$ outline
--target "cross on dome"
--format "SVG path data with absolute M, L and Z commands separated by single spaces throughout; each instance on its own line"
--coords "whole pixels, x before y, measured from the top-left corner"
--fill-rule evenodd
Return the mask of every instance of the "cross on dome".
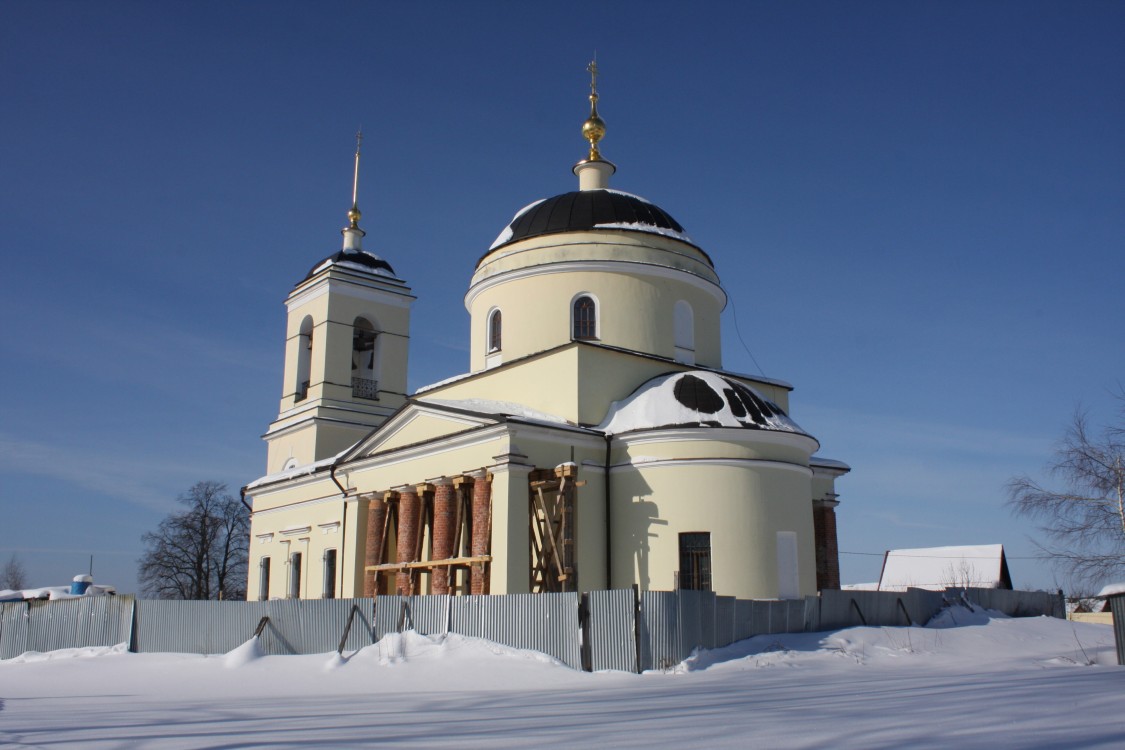
M 356 133 L 356 147 L 354 159 L 353 190 L 353 203 L 347 214 L 349 226 L 341 230 L 344 238 L 343 243 L 343 251 L 357 251 L 361 249 L 361 239 L 366 233 L 360 228 L 358 223 L 362 215 L 358 207 L 358 180 L 362 139 L 362 128 Z

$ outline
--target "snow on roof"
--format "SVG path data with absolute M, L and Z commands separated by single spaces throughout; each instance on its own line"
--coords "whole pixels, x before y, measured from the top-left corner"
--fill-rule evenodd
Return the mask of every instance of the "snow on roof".
M 849 472 L 851 471 L 851 466 L 842 461 L 815 456 L 810 457 L 809 462 L 811 466 L 815 466 Z
M 877 591 L 879 588 L 879 582 L 866 582 L 864 583 L 842 584 L 839 589 L 846 591 Z
M 636 231 L 665 236 L 695 245 L 679 223 L 654 203 L 637 195 L 617 190 L 597 189 L 573 191 L 537 201 L 519 210 L 489 248 L 488 252 L 516 240 L 553 233 L 607 229 Z
M 0 591 L 0 602 L 47 599 L 52 600 L 72 599 L 95 596 L 116 595 L 116 588 L 111 585 L 103 585 L 91 584 L 83 594 L 71 594 L 71 586 L 53 586 L 16 590 L 6 589 Z
M 466 372 L 457 374 L 439 381 L 420 387 L 415 391 L 415 395 L 417 395 L 473 376 L 479 374 L 476 372 Z
M 649 224 L 636 222 L 624 223 L 603 223 L 594 225 L 594 229 L 615 229 L 646 232 L 652 234 L 657 234 L 686 242 L 693 245 L 697 244 L 686 233 Z
M 559 416 L 540 411 L 519 403 L 481 398 L 457 399 L 418 398 L 418 402 L 424 404 L 430 404 L 486 414 L 498 414 L 518 417 L 529 420 L 554 424 L 570 424 L 567 420 Z
M 543 198 L 535 201 L 525 206 L 515 213 L 511 221 L 505 227 L 493 243 L 489 246 L 490 251 L 509 241 L 513 235 L 513 231 L 512 226 L 519 217 L 534 207 L 544 202 L 547 198 Z
M 375 254 L 365 250 L 343 250 L 332 254 L 315 265 L 308 273 L 305 278 L 307 280 L 329 266 L 335 266 L 362 273 L 378 275 L 397 280 L 398 279 L 390 265 L 386 260 Z
M 312 463 L 299 466 L 273 474 L 263 476 L 246 485 L 247 491 L 262 485 L 306 475 L 310 475 L 321 469 L 331 466 L 338 459 L 353 448 L 354 444 L 335 455 Z
M 1098 593 L 1096 597 L 1105 597 L 1125 593 L 1125 583 L 1114 583 L 1105 585 Z
M 780 407 L 745 384 L 712 372 L 694 370 L 659 376 L 648 381 L 624 400 L 613 402 L 605 418 L 597 429 L 611 434 L 618 434 L 632 431 L 676 426 L 749 428 L 806 434 Z
M 940 590 L 950 587 L 994 588 L 1011 586 L 1004 559 L 1002 544 L 954 546 L 892 550 L 887 553 L 879 586 L 880 591 L 903 591 L 909 588 Z

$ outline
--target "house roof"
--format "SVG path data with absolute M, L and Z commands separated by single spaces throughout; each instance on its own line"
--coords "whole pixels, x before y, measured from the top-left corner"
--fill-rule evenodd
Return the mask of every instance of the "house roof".
M 1002 544 L 984 545 L 952 546 L 891 550 L 886 553 L 883 569 L 879 584 L 879 590 L 900 591 L 910 588 L 940 590 L 951 587 L 994 588 L 1013 588 Z

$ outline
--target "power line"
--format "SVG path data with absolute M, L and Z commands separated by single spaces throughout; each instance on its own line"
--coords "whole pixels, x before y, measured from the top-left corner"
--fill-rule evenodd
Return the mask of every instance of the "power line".
M 940 559 L 978 559 L 989 560 L 996 559 L 992 556 L 974 556 L 953 554 L 951 555 L 908 555 L 895 553 L 895 557 L 927 558 Z M 840 554 L 871 556 L 885 557 L 888 552 L 857 552 L 839 551 Z M 1004 557 L 1009 560 L 1038 560 L 1042 558 L 1036 556 L 1013 556 L 1005 554 Z

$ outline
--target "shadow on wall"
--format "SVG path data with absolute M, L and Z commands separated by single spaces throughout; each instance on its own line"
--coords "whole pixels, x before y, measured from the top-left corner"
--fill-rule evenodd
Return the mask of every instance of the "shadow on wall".
M 626 552 L 634 562 L 637 583 L 643 591 L 653 588 L 650 571 L 650 540 L 658 536 L 653 526 L 667 526 L 669 521 L 661 519 L 657 503 L 646 499 L 644 495 L 634 497 L 620 519 L 614 518 L 615 523 L 620 523 L 622 530 L 621 538 L 626 540 L 627 548 L 621 552 L 624 558 Z M 672 581 L 661 581 L 656 587 L 671 586 Z

